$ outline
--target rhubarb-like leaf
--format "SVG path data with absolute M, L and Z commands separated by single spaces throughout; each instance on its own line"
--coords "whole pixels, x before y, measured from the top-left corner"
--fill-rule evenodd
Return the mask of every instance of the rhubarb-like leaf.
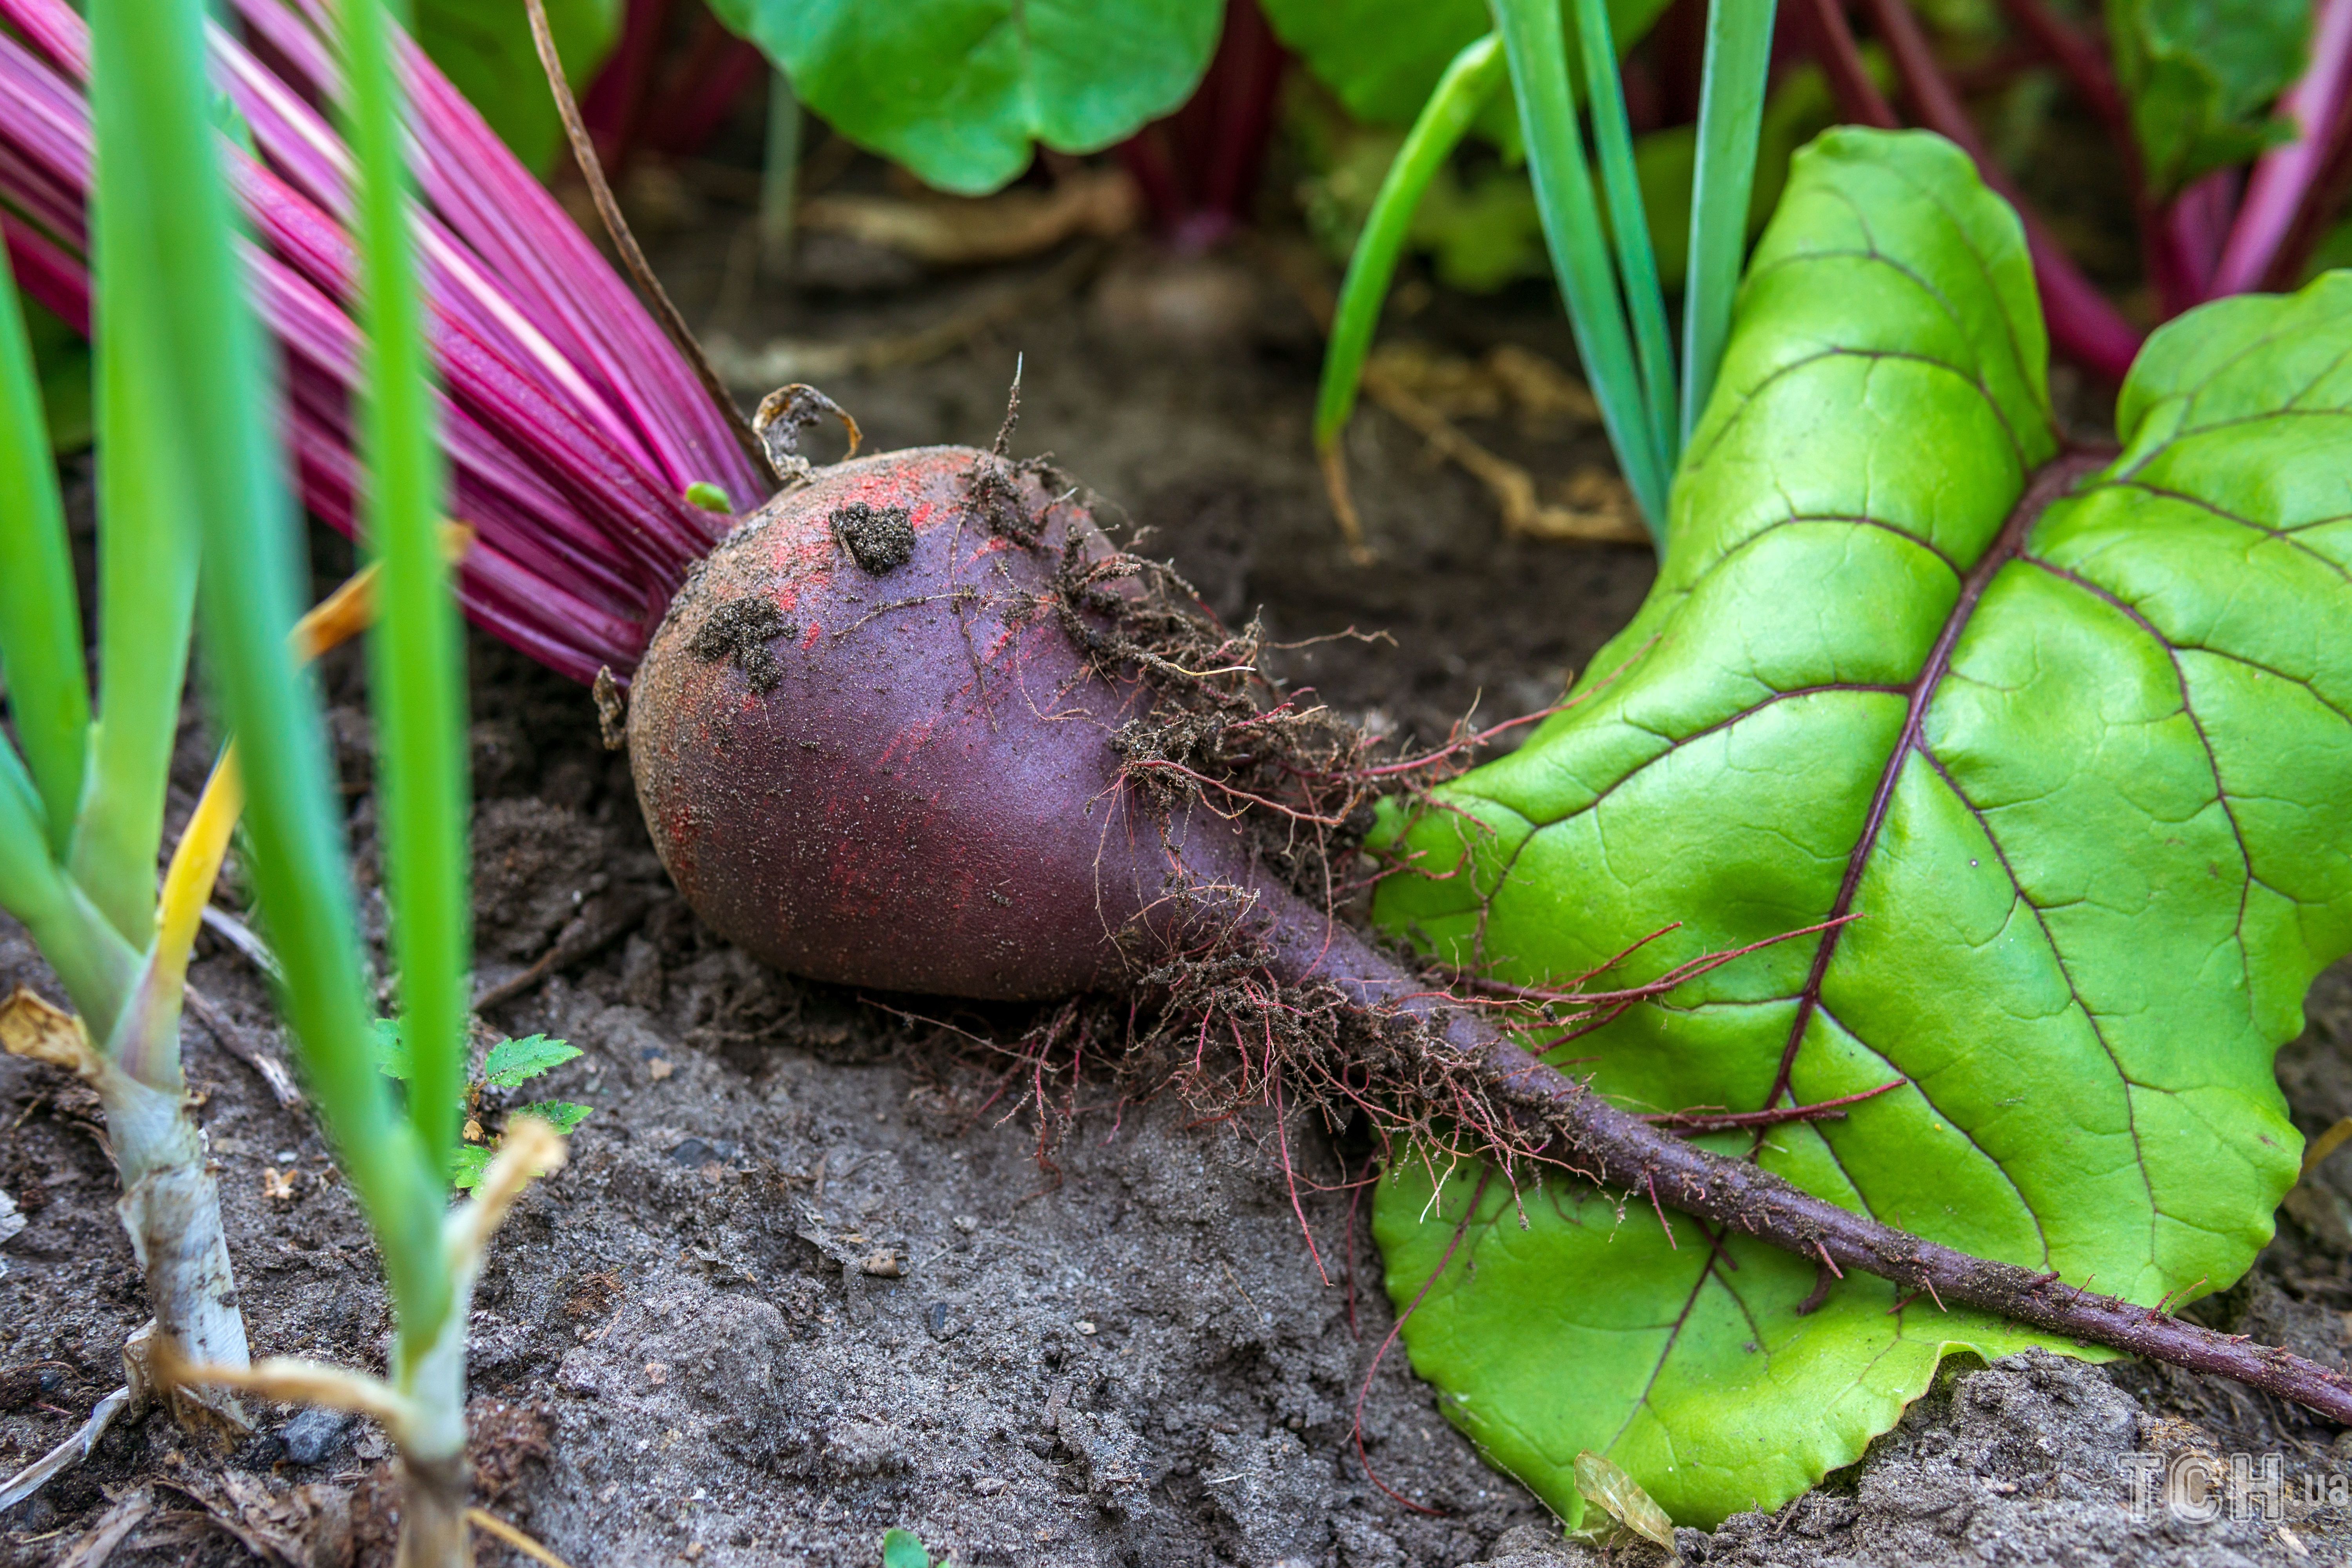
M 2332 274 L 2293 298 L 2240 297 L 2185 315 L 2154 336 L 2121 395 L 2118 458 L 2061 455 L 2044 392 L 2045 339 L 2020 225 L 1953 147 L 1929 135 L 1842 129 L 1804 151 L 1743 285 L 1722 376 L 1676 478 L 1667 553 L 1649 602 L 1527 746 L 1444 789 L 1434 809 L 1392 811 L 1378 842 L 1412 871 L 1384 882 L 1379 915 L 1444 959 L 1527 984 L 1641 983 L 1693 956 L 1839 921 L 1739 958 L 1576 1040 L 1529 1034 L 1620 1104 L 1643 1111 L 1804 1106 L 1900 1082 L 1834 1119 L 1706 1137 L 1832 1200 L 1945 1243 L 2155 1305 L 2229 1286 L 2266 1242 L 2300 1147 L 2271 1070 L 2312 977 L 2352 942 L 2352 274 Z M 1430 1287 L 1403 1332 L 1415 1364 L 1487 1452 L 1573 1520 L 1577 1452 L 1605 1454 L 1685 1524 L 1779 1503 L 1862 1452 L 1958 1347 L 2001 1354 L 2032 1336 L 1654 1209 L 1643 1194 L 1598 1193 L 1557 1172 L 1517 1192 L 1479 1170 L 1400 1160 L 1381 1188 L 1376 1224 L 1400 1307 Z
M 1183 103 L 1208 67 L 1223 14 L 1216 0 L 716 0 L 711 10 L 725 25 L 751 40 L 783 68 L 803 102 L 849 139 L 900 162 L 930 184 L 957 193 L 983 195 L 1023 173 L 1037 142 L 1063 152 L 1090 153 L 1109 145 Z
M 2201 174 L 2250 159 L 2266 147 L 2293 134 L 2292 125 L 2269 114 L 2273 102 L 2303 68 L 2312 29 L 2311 0 L 2106 0 L 2105 16 L 2118 77 L 2129 100 L 2133 126 L 2153 193 L 2166 195 Z

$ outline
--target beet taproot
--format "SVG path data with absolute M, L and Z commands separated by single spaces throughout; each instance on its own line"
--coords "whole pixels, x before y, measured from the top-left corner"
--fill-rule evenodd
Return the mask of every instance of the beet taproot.
M 701 918 L 750 952 L 793 973 L 841 983 L 977 997 L 1032 998 L 1119 985 L 1171 933 L 1201 917 L 1202 890 L 1222 908 L 1290 898 L 1255 862 L 1238 826 L 1197 803 L 1146 805 L 1128 779 L 1115 737 L 1152 710 L 1155 692 L 1137 669 L 1106 668 L 1070 631 L 1072 566 L 1113 554 L 1083 501 L 1046 471 L 971 448 L 930 447 L 840 463 L 754 513 L 695 571 L 651 641 L 630 693 L 629 743 L 636 784 L 661 858 Z

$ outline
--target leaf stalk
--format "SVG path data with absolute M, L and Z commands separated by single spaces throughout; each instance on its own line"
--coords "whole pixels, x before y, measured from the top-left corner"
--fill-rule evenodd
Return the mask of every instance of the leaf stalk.
M 1687 442 L 1711 395 L 1729 332 L 1732 307 L 1741 274 L 1770 56 L 1776 0 L 1711 0 L 1708 11 L 1693 190 L 1688 271 L 1685 294 L 1685 353 L 1679 437 Z
M 1629 485 L 1654 537 L 1663 538 L 1669 473 L 1654 435 L 1615 270 L 1605 241 L 1571 91 L 1561 17 L 1554 0 L 1493 0 L 1493 10 L 1509 64 L 1540 222 L 1583 366 L 1591 383 L 1603 423 Z
M 1360 520 L 1349 496 L 1340 437 L 1351 416 L 1381 310 L 1418 206 L 1433 180 L 1507 76 L 1508 68 L 1497 35 L 1489 34 L 1465 47 L 1448 65 L 1385 174 L 1349 258 L 1330 323 L 1314 422 L 1314 440 L 1327 477 L 1327 489 L 1349 546 L 1360 553 L 1366 549 Z
M 2273 281 L 2273 267 L 2323 182 L 2333 143 L 2339 140 L 2352 92 L 2352 0 L 2316 0 L 2312 58 L 2305 73 L 2281 99 L 2279 108 L 2297 127 L 2295 139 L 2265 153 L 2256 163 L 2206 295 L 2210 299 L 2252 290 Z

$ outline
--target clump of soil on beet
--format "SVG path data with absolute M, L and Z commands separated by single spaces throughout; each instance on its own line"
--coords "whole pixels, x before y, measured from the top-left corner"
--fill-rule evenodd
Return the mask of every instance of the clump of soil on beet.
M 863 572 L 878 576 L 906 564 L 912 557 L 916 539 L 906 507 L 876 508 L 862 501 L 835 509 L 829 520 L 833 531 Z
M 752 689 L 763 692 L 772 689 L 782 674 L 770 645 L 778 640 L 797 636 L 797 627 L 772 604 L 753 597 L 730 602 L 705 620 L 688 645 L 695 657 L 709 661 L 729 661 L 742 673 Z

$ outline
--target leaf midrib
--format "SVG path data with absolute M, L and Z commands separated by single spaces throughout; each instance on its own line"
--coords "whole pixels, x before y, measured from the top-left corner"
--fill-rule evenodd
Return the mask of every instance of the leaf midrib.
M 1987 587 L 2002 568 L 2019 557 L 2032 528 L 2048 506 L 2064 495 L 2079 479 L 2105 466 L 2111 455 L 2069 450 L 2035 469 L 1997 535 L 1963 580 L 1958 595 L 1911 686 L 1905 722 L 1885 764 L 1861 832 L 1853 847 L 1807 975 L 1769 1091 L 1759 1110 L 1773 1110 L 1789 1092 L 1790 1077 L 1803 1037 L 1819 1006 L 1822 987 L 1907 758 L 1917 746 L 1925 718 L 1948 669 L 1953 649 L 1972 618 Z

